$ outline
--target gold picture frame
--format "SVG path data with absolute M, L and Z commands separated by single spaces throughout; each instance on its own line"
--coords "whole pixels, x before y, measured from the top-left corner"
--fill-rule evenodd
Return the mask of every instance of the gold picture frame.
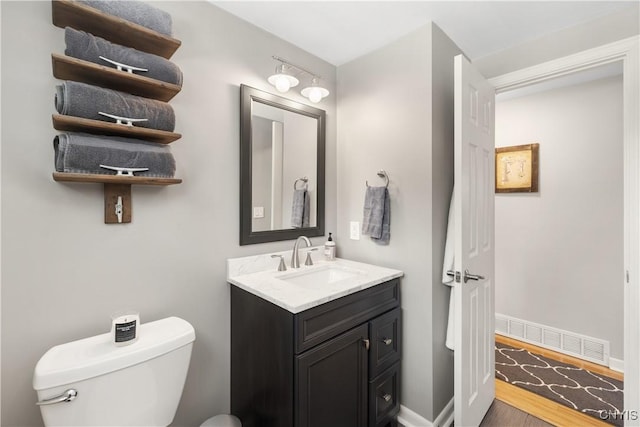
M 495 150 L 495 193 L 538 192 L 539 154 L 539 143 L 497 148 Z

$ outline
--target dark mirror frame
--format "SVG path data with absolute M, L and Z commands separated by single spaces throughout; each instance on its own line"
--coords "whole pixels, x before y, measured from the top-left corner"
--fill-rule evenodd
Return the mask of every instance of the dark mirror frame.
M 320 236 L 324 235 L 325 211 L 325 131 L 326 115 L 325 111 L 241 84 L 240 91 L 241 98 L 240 107 L 240 245 L 244 245 L 295 239 L 302 235 L 309 237 Z M 317 211 L 315 227 L 285 229 L 253 232 L 252 228 L 252 101 L 311 117 L 317 120 L 317 152 L 316 201 Z

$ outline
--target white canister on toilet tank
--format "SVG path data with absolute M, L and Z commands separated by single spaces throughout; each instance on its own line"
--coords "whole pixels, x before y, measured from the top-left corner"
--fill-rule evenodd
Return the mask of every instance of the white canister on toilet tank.
M 112 315 L 111 335 L 113 342 L 116 346 L 122 346 L 134 343 L 138 337 L 138 326 L 140 323 L 140 317 L 138 312 L 132 311 L 125 312 L 120 312 Z

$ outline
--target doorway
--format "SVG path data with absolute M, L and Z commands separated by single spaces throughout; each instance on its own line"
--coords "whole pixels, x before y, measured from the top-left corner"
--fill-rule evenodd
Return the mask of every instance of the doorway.
M 640 133 L 640 110 L 638 49 L 639 37 L 634 37 L 516 72 L 490 79 L 498 94 L 580 71 L 590 69 L 606 64 L 620 62 L 623 68 L 624 128 L 624 190 L 624 271 L 612 279 L 623 283 L 624 291 L 624 370 L 626 380 L 624 402 L 624 408 L 640 408 L 640 341 L 638 337 L 640 321 L 640 313 L 635 309 L 640 303 L 639 277 L 640 261 L 640 231 L 636 220 L 640 215 L 640 145 L 638 140 Z M 626 422 L 630 425 L 640 425 L 640 419 L 630 417 Z
M 496 331 L 509 337 L 617 369 L 622 370 L 624 331 L 622 306 L 624 295 L 624 283 L 615 279 L 624 269 L 623 190 L 624 182 L 622 65 L 620 61 L 501 94 L 496 97 L 496 148 L 539 142 L 538 190 L 534 192 L 497 193 L 495 197 L 496 264 L 495 279 Z

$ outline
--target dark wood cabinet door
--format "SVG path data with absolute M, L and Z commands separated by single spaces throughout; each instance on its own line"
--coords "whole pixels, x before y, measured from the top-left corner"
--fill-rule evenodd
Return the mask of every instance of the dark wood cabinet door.
M 367 426 L 368 366 L 368 356 L 365 342 L 368 338 L 368 324 L 363 324 L 296 357 L 296 411 L 295 418 L 297 427 L 363 427 Z

